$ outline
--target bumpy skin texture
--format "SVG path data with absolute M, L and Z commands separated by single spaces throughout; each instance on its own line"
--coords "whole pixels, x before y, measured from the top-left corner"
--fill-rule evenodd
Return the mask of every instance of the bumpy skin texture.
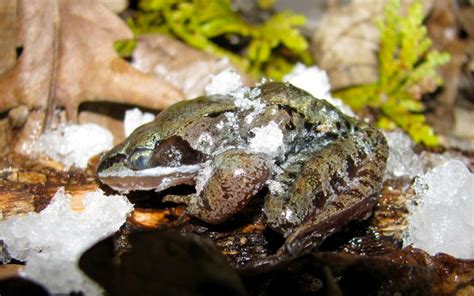
M 169 195 L 165 197 L 165 201 L 179 202 L 188 204 L 188 212 L 202 220 L 211 223 L 219 223 L 224 221 L 244 207 L 248 202 L 265 184 L 265 182 L 269 176 L 269 170 L 264 159 L 256 155 L 248 154 L 244 151 L 238 150 L 229 150 L 216 157 L 213 164 L 215 168 L 212 173 L 207 184 L 200 193 L 190 196 L 184 196 Z
M 328 114 L 334 111 L 334 107 L 330 106 L 324 101 L 316 100 L 301 90 L 282 84 L 271 84 L 267 87 L 263 87 L 262 94 L 263 98 L 279 104 L 284 104 L 304 116 L 305 122 L 309 122 L 313 129 L 323 128 L 328 130 L 327 134 L 336 133 L 337 139 L 318 151 L 309 150 L 300 152 L 304 162 L 296 161 L 288 166 L 284 173 L 276 178 L 284 182 L 288 179 L 294 179 L 293 183 L 289 186 L 290 190 L 279 194 L 274 194 L 266 199 L 264 210 L 267 216 L 269 226 L 288 236 L 284 248 L 291 253 L 298 253 L 309 245 L 317 245 L 348 222 L 365 216 L 377 201 L 377 194 L 381 188 L 384 169 L 388 154 L 388 147 L 385 139 L 381 132 L 371 126 L 343 115 L 337 110 L 339 118 L 335 121 L 328 120 Z M 318 142 L 325 141 L 318 138 Z M 295 172 L 299 172 L 294 178 Z
M 325 238 L 352 220 L 364 218 L 370 211 L 377 199 L 377 194 L 381 187 L 388 151 L 385 139 L 377 129 L 347 116 L 325 101 L 316 99 L 307 93 L 287 83 L 268 83 L 258 87 L 261 94 L 256 97 L 248 96 L 248 100 L 266 106 L 249 119 L 253 109 L 237 108 L 232 99 L 218 96 L 203 97 L 178 103 L 163 111 L 153 122 L 139 128 L 126 140 L 103 157 L 99 166 L 98 177 L 113 188 L 131 190 L 156 188 L 160 190 L 177 185 L 198 183 L 198 193 L 186 196 L 167 196 L 164 200 L 187 204 L 188 213 L 209 223 L 220 223 L 244 207 L 251 198 L 270 181 L 278 184 L 282 190 L 272 190 L 271 186 L 263 208 L 270 227 L 284 234 L 286 242 L 280 252 L 297 253 L 319 244 Z M 248 147 L 253 135 L 251 129 L 265 126 L 272 122 L 276 123 L 282 132 L 284 148 L 271 155 L 242 148 Z M 140 172 L 148 168 L 174 166 L 179 170 L 165 175 L 140 177 L 134 176 L 127 177 L 127 172 Z M 211 169 L 204 183 L 199 171 L 179 171 L 191 165 Z M 141 178 L 146 178 L 146 182 L 136 182 Z

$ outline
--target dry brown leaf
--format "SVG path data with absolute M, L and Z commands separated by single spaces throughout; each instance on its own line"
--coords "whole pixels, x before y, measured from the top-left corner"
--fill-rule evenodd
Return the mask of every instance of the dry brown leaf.
M 147 34 L 137 37 L 137 46 L 132 55 L 132 65 L 139 70 L 149 74 L 156 75 L 162 77 L 172 85 L 183 92 L 186 98 L 194 98 L 205 94 L 205 86 L 211 81 L 211 75 L 215 75 L 224 70 L 231 69 L 237 72 L 240 76 L 245 85 L 250 85 L 253 81 L 248 76 L 241 72 L 226 59 L 219 58 L 191 47 L 171 37 L 158 34 Z M 79 123 L 92 122 L 98 124 L 109 129 L 114 134 L 114 143 L 117 144 L 123 140 L 125 136 L 123 129 L 123 116 L 125 112 L 131 106 L 121 106 L 92 103 L 87 103 L 82 106 L 79 115 Z
M 23 47 L 23 51 L 15 66 L 0 76 L 0 92 L 3 96 L 0 102 L 0 112 L 19 105 L 25 105 L 30 109 L 54 110 L 55 107 L 64 107 L 70 120 L 76 120 L 78 106 L 84 101 L 107 101 L 145 106 L 156 109 L 161 109 L 183 98 L 182 93 L 162 78 L 143 73 L 133 68 L 114 51 L 113 42 L 117 40 L 131 38 L 132 34 L 124 22 L 98 1 L 88 0 L 84 1 L 64 0 L 58 1 L 40 0 L 36 1 L 18 0 L 18 40 Z M 0 5 L 4 9 L 9 1 L 3 1 Z
M 327 71 L 333 89 L 338 89 L 354 85 L 375 82 L 378 76 L 377 65 L 377 55 L 379 35 L 375 24 L 375 20 L 382 15 L 384 1 L 362 1 L 354 0 L 351 3 L 330 9 L 325 15 L 316 31 L 313 39 L 314 57 L 318 66 Z
M 239 73 L 244 83 L 248 84 L 252 82 L 248 76 L 238 70 L 235 66 L 230 63 L 228 59 L 216 57 L 191 47 L 171 37 L 158 34 L 148 34 L 138 37 L 137 46 L 133 54 L 133 65 L 137 68 L 144 72 L 162 76 L 170 83 L 182 91 L 187 98 L 194 98 L 205 94 L 205 86 L 211 81 L 211 75 L 215 75 L 224 70 L 231 69 Z
M 439 50 L 445 51 L 449 53 L 451 57 L 449 62 L 441 68 L 444 83 L 435 103 L 433 117 L 427 118 L 438 133 L 447 134 L 454 132 L 454 134 L 463 137 L 472 137 L 472 126 L 468 126 L 465 133 L 462 127 L 454 126 L 456 121 L 460 122 L 461 118 L 454 118 L 455 112 L 454 112 L 456 100 L 458 98 L 462 80 L 466 77 L 473 79 L 471 73 L 465 73 L 464 69 L 473 57 L 469 57 L 474 47 L 474 29 L 472 25 L 473 21 L 467 20 L 474 17 L 474 9 L 468 6 L 461 8 L 453 2 L 441 0 L 436 0 L 433 11 L 427 21 L 427 25 L 429 33 L 435 47 Z M 460 33 L 464 29 L 466 36 L 462 38 Z M 467 124 L 473 121 L 468 119 L 473 115 L 468 116 Z M 442 117 L 444 120 L 437 120 Z
M 15 1 L 4 1 L 0 6 L 0 28 L 9 28 L 6 30 L 0 30 L 0 74 L 7 70 L 11 68 L 15 64 L 16 56 L 16 52 L 15 48 L 16 44 L 16 11 L 17 9 Z
M 101 0 L 108 9 L 115 13 L 120 13 L 127 9 L 129 2 L 128 0 Z
M 355 85 L 370 83 L 375 82 L 378 78 L 378 61 L 377 54 L 379 43 L 379 33 L 375 22 L 382 17 L 384 5 L 387 1 L 378 1 L 352 0 L 351 3 L 331 6 L 331 8 L 324 16 L 313 37 L 313 55 L 316 62 L 319 67 L 327 71 L 333 89 L 339 89 Z M 423 1 L 425 12 L 427 12 L 431 6 L 431 0 Z M 409 0 L 401 2 L 402 9 L 406 9 L 413 1 Z

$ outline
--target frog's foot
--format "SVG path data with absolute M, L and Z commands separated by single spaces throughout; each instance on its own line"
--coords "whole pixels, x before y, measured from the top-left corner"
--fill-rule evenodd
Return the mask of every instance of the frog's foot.
M 265 210 L 269 219 L 269 225 L 284 234 L 286 238 L 285 244 L 279 251 L 294 254 L 319 246 L 325 238 L 339 230 L 350 221 L 367 217 L 378 198 L 378 193 L 381 187 L 383 174 L 388 151 L 385 139 L 380 132 L 372 128 L 366 128 L 349 137 L 337 140 L 310 158 L 308 162 L 304 164 L 290 191 L 280 196 L 270 196 L 275 200 L 267 202 Z M 280 210 L 271 209 L 272 205 Z
M 188 213 L 206 222 L 216 224 L 222 222 L 237 212 L 241 210 L 256 193 L 262 189 L 269 176 L 269 170 L 265 159 L 258 155 L 247 153 L 241 150 L 229 150 L 217 156 L 213 163 L 213 169 L 207 182 L 201 191 L 195 194 L 184 196 L 178 196 L 174 195 L 165 197 L 163 201 L 169 201 L 186 204 Z
M 320 245 L 328 236 L 338 231 L 349 222 L 355 220 L 361 220 L 365 219 L 370 215 L 371 211 L 378 199 L 377 193 L 364 199 L 354 199 L 349 193 L 338 197 L 342 204 L 347 204 L 347 207 L 338 210 L 339 205 L 333 205 L 323 209 L 317 216 L 312 217 L 299 227 L 298 227 L 287 237 L 284 245 L 278 252 L 293 254 L 298 254 L 305 250 L 310 250 L 315 247 Z

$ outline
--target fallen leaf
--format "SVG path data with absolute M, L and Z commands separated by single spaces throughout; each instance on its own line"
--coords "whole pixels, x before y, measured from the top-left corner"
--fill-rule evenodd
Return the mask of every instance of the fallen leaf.
M 129 236 L 130 249 L 119 256 L 114 255 L 114 242 L 113 237 L 106 238 L 93 246 L 82 255 L 79 261 L 80 268 L 90 277 L 98 283 L 111 295 L 243 295 L 247 294 L 238 275 L 230 266 L 224 257 L 210 240 L 194 236 L 182 236 L 177 230 L 166 230 L 154 232 L 142 232 L 134 233 Z
M 132 64 L 136 69 L 145 73 L 163 78 L 169 83 L 181 91 L 186 98 L 194 98 L 200 96 L 205 95 L 205 87 L 211 80 L 213 75 L 217 74 L 224 70 L 231 69 L 238 73 L 245 85 L 249 85 L 254 82 L 249 76 L 240 71 L 226 59 L 216 57 L 203 51 L 194 48 L 174 38 L 165 35 L 157 34 L 145 34 L 136 38 L 136 47 L 131 56 Z M 88 102 L 81 105 L 78 119 L 80 123 L 86 123 L 90 122 L 98 124 L 110 130 L 114 136 L 114 143 L 118 145 L 125 137 L 123 123 L 125 111 L 133 107 L 130 105 L 122 105 L 92 102 Z M 146 111 L 154 113 L 152 109 Z
M 135 69 L 115 52 L 113 45 L 115 40 L 131 38 L 132 33 L 123 21 L 100 2 L 91 0 L 81 1 L 68 0 L 58 1 L 41 0 L 37 1 L 17 0 L 18 40 L 23 50 L 15 66 L 0 75 L 0 93 L 4 94 L 0 102 L 0 112 L 19 105 L 24 105 L 31 109 L 49 110 L 50 116 L 56 108 L 65 107 L 69 120 L 76 120 L 78 107 L 83 101 L 107 101 L 144 106 L 156 109 L 162 109 L 182 99 L 183 94 L 161 77 L 145 74 Z M 0 4 L 2 10 L 11 4 L 7 1 Z M 9 46 L 16 48 L 14 43 Z M 7 32 L 11 28 L 4 28 Z
M 16 17 L 16 12 L 17 8 L 16 1 L 5 1 L 0 4 L 0 28 L 7 28 L 0 31 L 0 74 L 14 66 L 16 59 L 16 32 L 17 34 L 16 25 L 17 22 Z
M 378 63 L 379 33 L 375 22 L 382 17 L 384 5 L 388 1 L 378 1 L 352 0 L 348 4 L 332 5 L 321 21 L 313 36 L 313 55 L 317 65 L 321 68 L 327 71 L 331 83 L 332 89 L 340 89 L 351 86 L 376 82 L 378 78 Z M 425 14 L 427 13 L 432 5 L 432 0 L 423 1 Z M 401 1 L 402 10 L 410 6 L 413 0 L 408 1 Z
M 25 295 L 45 296 L 50 295 L 45 288 L 38 284 L 30 280 L 18 276 L 16 277 L 12 277 L 0 280 L 0 295 L 17 295 L 19 294 L 27 296 Z
M 187 98 L 194 98 L 205 94 L 205 86 L 211 81 L 212 76 L 230 68 L 239 74 L 243 82 L 248 85 L 253 82 L 249 77 L 232 65 L 228 59 L 217 57 L 191 47 L 180 41 L 168 36 L 157 34 L 140 35 L 137 39 L 137 46 L 133 53 L 133 65 L 138 69 L 146 73 L 150 73 L 164 77 L 168 82 L 182 91 Z
M 465 133 L 458 127 L 454 128 L 455 123 L 462 118 L 454 118 L 454 110 L 456 101 L 459 97 L 461 86 L 460 84 L 464 77 L 472 83 L 472 74 L 464 70 L 472 59 L 472 53 L 474 49 L 474 29 L 470 26 L 470 22 L 466 20 L 474 17 L 474 9 L 468 6 L 461 8 L 457 4 L 447 1 L 437 0 L 430 16 L 427 21 L 427 26 L 430 37 L 433 41 L 434 47 L 440 50 L 448 52 L 451 56 L 450 60 L 445 66 L 441 67 L 441 73 L 444 81 L 443 86 L 436 98 L 433 105 L 434 112 L 432 117 L 428 117 L 430 124 L 435 128 L 436 132 L 445 135 L 453 134 L 466 138 L 470 136 L 470 132 Z M 466 36 L 461 38 L 461 31 L 465 31 Z M 470 14 L 470 17 L 465 17 Z
M 320 24 L 313 37 L 313 55 L 318 66 L 327 71 L 333 89 L 338 89 L 354 85 L 370 83 L 376 81 L 378 77 L 377 55 L 379 36 L 378 30 L 375 25 L 375 21 L 383 12 L 384 1 L 375 1 L 371 2 L 355 0 L 348 4 L 339 6 L 333 7 L 325 14 Z

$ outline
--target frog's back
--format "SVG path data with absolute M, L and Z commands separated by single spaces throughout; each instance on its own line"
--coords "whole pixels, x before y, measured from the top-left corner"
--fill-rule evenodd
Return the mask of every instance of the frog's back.
M 221 96 L 210 96 L 206 97 L 200 97 L 190 100 L 182 101 L 171 106 L 158 115 L 154 122 L 155 128 L 154 126 L 155 131 L 159 132 L 161 138 L 165 138 L 172 135 L 178 134 L 181 129 L 182 129 L 192 122 L 203 117 L 224 112 L 235 110 L 236 107 L 231 99 Z
M 264 84 L 260 87 L 261 91 L 261 99 L 267 103 L 283 106 L 286 106 L 302 115 L 306 122 L 316 127 L 323 126 L 327 129 L 332 130 L 350 129 L 353 125 L 353 119 L 347 116 L 325 100 L 317 99 L 307 92 L 296 87 L 289 83 L 273 82 Z

